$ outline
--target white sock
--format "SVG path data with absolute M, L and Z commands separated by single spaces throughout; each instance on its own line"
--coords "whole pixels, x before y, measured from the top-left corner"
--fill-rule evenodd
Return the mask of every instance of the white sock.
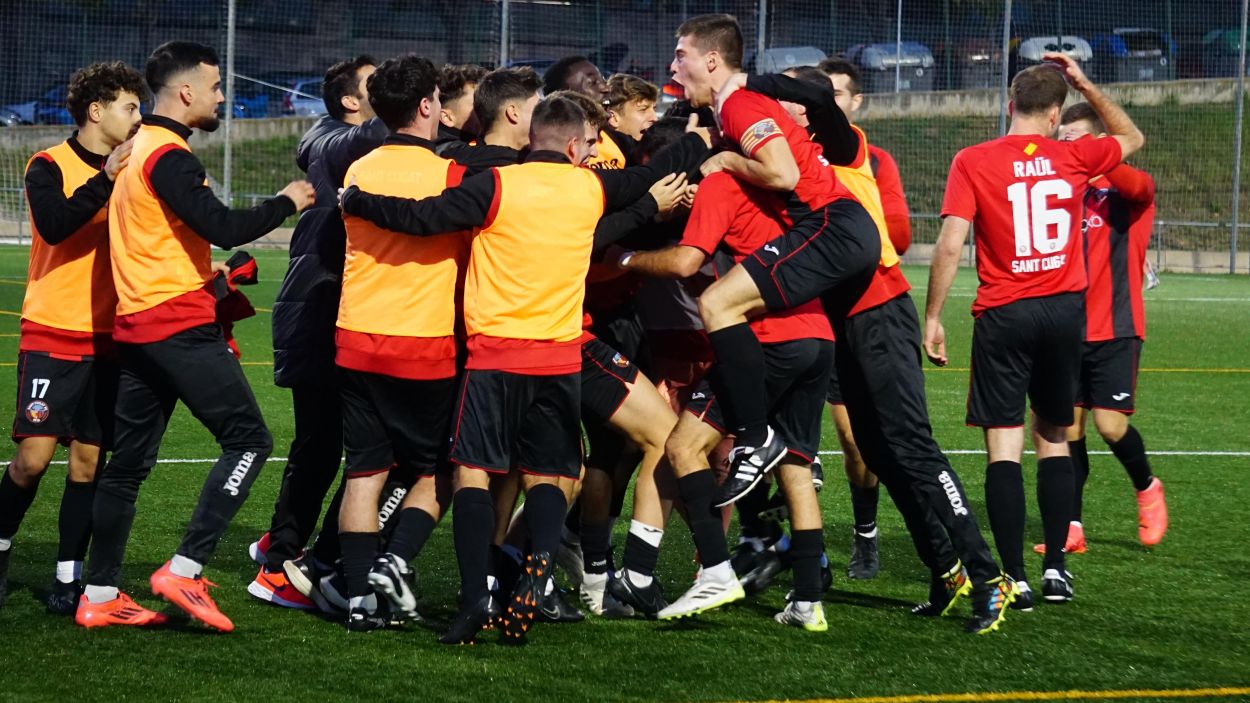
M 7 551 L 11 548 L 12 544 L 11 539 L 0 538 L 0 551 Z
M 624 571 L 624 575 L 629 581 L 631 583 L 641 588 L 645 588 L 651 585 L 654 579 L 653 576 L 640 574 L 626 569 Z
M 731 563 L 727 560 L 720 563 L 707 567 L 703 567 L 703 578 L 707 580 L 714 580 L 720 582 L 726 582 L 736 580 L 736 575 L 732 568 Z
M 864 538 L 873 538 L 877 536 L 878 532 L 878 528 L 875 526 L 870 532 L 864 533 L 856 532 L 857 535 Z
M 362 608 L 370 613 L 374 613 L 377 609 L 376 594 L 370 594 L 365 596 L 359 596 L 351 597 L 349 601 L 349 610 L 353 609 Z
M 84 593 L 90 603 L 97 604 L 108 602 L 118 598 L 119 594 L 119 588 L 107 586 L 85 585 Z
M 1070 525 L 1074 526 L 1079 528 L 1083 526 L 1081 521 L 1071 521 Z
M 652 547 L 659 548 L 664 534 L 664 529 L 651 526 L 637 520 L 631 520 L 629 533 L 636 536 Z
M 58 561 L 56 565 L 56 580 L 61 583 L 71 583 L 81 578 L 82 565 L 82 561 Z
M 586 572 L 583 577 L 583 584 L 597 589 L 602 588 L 607 585 L 608 577 L 608 573 L 592 573 Z
M 196 578 L 203 572 L 203 565 L 184 556 L 176 554 L 170 559 L 170 570 L 174 575 L 185 578 Z

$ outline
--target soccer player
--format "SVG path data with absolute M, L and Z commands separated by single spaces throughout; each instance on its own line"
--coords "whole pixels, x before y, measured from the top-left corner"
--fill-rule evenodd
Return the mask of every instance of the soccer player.
M 568 90 L 581 94 L 601 107 L 609 96 L 609 86 L 598 67 L 584 56 L 568 56 L 558 60 L 544 72 L 543 79 L 544 96 L 563 90 Z M 627 154 L 602 126 L 599 130 L 595 155 L 588 160 L 587 166 L 598 169 L 621 169 L 633 164 L 627 163 Z
M 991 556 L 958 478 L 932 436 L 926 404 L 914 308 L 892 244 L 846 186 L 839 183 L 821 150 L 773 99 L 739 88 L 747 76 L 738 73 L 742 54 L 741 29 L 728 15 L 706 15 L 689 20 L 679 28 L 672 70 L 695 107 L 718 104 L 723 136 L 733 141 L 742 152 L 722 152 L 701 165 L 704 174 L 724 169 L 757 187 L 787 193 L 788 229 L 712 284 L 700 298 L 701 312 L 718 360 L 711 379 L 736 440 L 729 475 L 715 499 L 717 505 L 729 504 L 749 491 L 788 453 L 784 443 L 767 424 L 764 353 L 747 320 L 765 311 L 778 312 L 820 296 L 839 343 L 835 361 L 856 439 L 868 463 L 908 483 L 917 499 L 940 522 L 961 559 L 940 572 L 932 564 L 931 600 L 940 599 L 939 612 L 949 612 L 958 600 L 971 592 L 974 611 L 965 628 L 982 634 L 997 629 L 1015 592 Z M 862 143 L 847 123 L 829 156 L 834 163 L 849 164 Z M 718 492 L 705 482 L 699 489 Z M 846 119 L 834 108 L 832 118 Z
M 819 632 L 828 629 L 821 602 L 820 560 L 823 553 L 822 519 L 811 474 L 811 462 L 819 450 L 822 409 L 834 354 L 832 330 L 818 300 L 812 300 L 795 308 L 751 321 L 766 352 L 770 416 L 786 438 L 790 456 L 782 462 L 778 474 L 787 499 L 793 530 L 789 552 L 795 575 L 795 593 L 783 612 L 776 615 L 777 622 Z M 702 179 L 681 244 L 660 250 L 626 253 L 620 260 L 621 267 L 655 276 L 687 278 L 697 272 L 710 258 L 718 275 L 784 231 L 781 198 L 742 183 L 728 173 L 719 172 Z M 703 568 L 694 587 L 656 615 L 662 619 L 696 614 L 746 596 L 730 564 L 718 512 L 705 504 L 688 504 L 688 516 Z M 707 455 L 724 436 L 724 423 L 706 378 L 698 387 L 666 446 L 679 487 L 711 475 Z M 646 588 L 653 574 L 625 571 L 615 589 L 635 600 L 634 587 Z M 717 254 L 723 250 L 733 259 Z
M 656 107 L 659 97 L 659 88 L 646 80 L 629 74 L 614 74 L 607 81 L 608 91 L 603 103 L 608 115 L 607 135 L 621 147 L 626 156 L 627 163 L 634 163 L 637 158 L 636 152 L 644 132 L 657 121 Z
M 34 234 L 22 311 L 18 361 L 17 411 L 11 432 L 18 451 L 0 479 L 0 606 L 5 602 L 12 542 L 60 442 L 69 445 L 68 473 L 61 501 L 56 573 L 46 606 L 50 613 L 73 614 L 79 602 L 82 564 L 90 536 L 96 469 L 111 439 L 112 404 L 117 386 L 116 352 L 111 339 L 116 295 L 108 265 L 107 204 L 117 176 L 131 153 L 130 135 L 140 119 L 140 104 L 148 92 L 139 73 L 120 62 L 94 64 L 76 72 L 70 80 L 65 101 L 78 129 L 65 141 L 30 157 L 24 182 Z
M 448 64 L 443 66 L 440 72 L 439 85 L 441 107 L 439 117 L 438 135 L 435 141 L 436 154 L 458 145 L 463 145 L 478 138 L 481 132 L 480 120 L 475 111 L 475 100 L 474 96 L 476 88 L 488 71 L 483 67 L 471 64 L 455 65 Z
M 115 415 L 116 437 L 112 457 L 99 476 L 93 511 L 93 534 L 84 591 L 75 619 L 83 627 L 151 624 L 162 619 L 119 592 L 120 572 L 140 486 L 154 465 L 162 437 L 175 404 L 181 400 L 218 441 L 223 453 L 209 472 L 183 538 L 172 559 L 150 576 L 152 591 L 216 630 L 230 632 L 234 626 L 211 599 L 202 571 L 272 449 L 272 440 L 238 361 L 226 345 L 215 317 L 210 247 L 230 248 L 256 240 L 314 201 L 315 191 L 307 181 L 294 181 L 274 197 L 249 210 L 229 210 L 208 188 L 204 169 L 187 144 L 193 127 L 212 132 L 218 125 L 217 111 L 224 101 L 216 52 L 199 43 L 176 41 L 157 47 L 145 65 L 145 79 L 156 100 L 134 139 L 131 168 L 123 170 L 109 208 L 110 260 L 118 299 L 113 336 L 120 349 L 121 371 Z
M 349 164 L 381 142 L 384 126 L 374 117 L 366 82 L 376 69 L 374 58 L 363 55 L 336 63 L 326 71 L 322 92 L 327 114 L 318 120 L 301 139 L 297 152 L 297 164 L 308 176 L 318 193 L 318 202 L 298 221 L 290 242 L 291 262 L 275 300 L 272 313 L 275 385 L 291 389 L 295 430 L 268 531 L 249 547 L 249 554 L 261 567 L 247 591 L 255 597 L 280 606 L 304 609 L 327 603 L 317 587 L 321 577 L 331 572 L 339 554 L 337 521 L 343 493 L 341 484 L 327 508 L 314 548 L 299 555 L 313 533 L 327 492 L 339 474 L 343 424 L 334 364 L 334 330 L 343 264 L 345 234 L 333 197 Z
M 410 565 L 434 529 L 450 496 L 450 476 L 443 470 L 456 381 L 456 284 L 469 249 L 466 233 L 454 232 L 435 237 L 414 237 L 382 229 L 369 221 L 346 215 L 347 251 L 336 338 L 343 407 L 347 481 L 339 522 L 344 576 L 349 598 L 348 629 L 363 630 L 385 626 L 387 620 L 378 613 L 372 586 L 408 617 L 415 617 L 415 602 L 409 583 Z M 383 62 L 369 81 L 370 105 L 393 133 L 381 146 L 349 167 L 347 178 L 363 192 L 420 199 L 460 184 L 465 168 L 433 153 L 441 109 L 436 68 L 426 59 L 409 55 Z M 420 477 L 407 493 L 385 551 L 379 545 L 377 507 L 387 478 L 393 469 Z
M 1033 412 L 1032 435 L 1038 458 L 1037 489 L 1046 547 L 1043 563 L 1042 594 L 1047 601 L 1066 602 L 1074 595 L 1062 550 L 1074 510 L 1073 465 L 1065 432 L 1072 424 L 1081 364 L 1081 333 L 1087 276 L 1080 229 L 1082 206 L 1089 179 L 1112 170 L 1145 141 L 1129 117 L 1086 77 L 1079 66 L 1064 54 L 1047 54 L 1049 63 L 1023 70 L 1013 78 L 1011 90 L 1011 126 L 1006 136 L 959 151 L 951 165 L 942 212 L 944 220 L 931 267 L 925 319 L 924 350 L 933 363 L 944 366 L 948 361 L 941 315 L 971 223 L 975 223 L 979 287 L 972 308 L 974 318 L 967 424 L 983 428 L 987 448 L 986 503 L 996 544 L 1005 569 L 1021 589 L 1020 610 L 1032 607 L 1023 560 L 1025 504 L 1021 465 L 1024 440 L 1024 405 L 1027 398 Z M 1062 142 L 1053 139 L 1069 84 L 1085 96 L 1112 137 Z
M 852 550 L 847 572 L 849 579 L 873 579 L 880 567 L 876 519 L 879 499 L 878 477 L 869 470 L 856 444 L 840 388 L 834 373 L 828 398 L 839 442 L 843 452 L 845 472 L 849 483 L 854 526 Z M 910 214 L 896 162 L 890 153 L 876 144 L 869 143 L 867 158 L 880 200 L 882 218 L 890 240 L 898 254 L 902 256 L 910 246 Z M 827 76 L 832 85 L 836 103 L 851 124 L 863 101 L 860 72 L 855 63 L 834 56 L 820 62 L 819 70 Z M 834 166 L 835 170 L 845 180 L 844 166 Z
M 541 89 L 541 81 L 530 67 L 496 69 L 486 74 L 477 85 L 473 94 L 473 111 L 482 131 L 482 137 L 474 144 L 451 144 L 440 153 L 444 156 L 453 159 L 467 168 L 469 174 L 475 174 L 493 167 L 516 164 L 521 160 L 523 151 L 528 148 L 531 117 Z
M 317 189 L 318 197 L 316 207 L 334 207 L 337 189 L 342 186 L 344 174 L 351 163 L 378 145 L 386 134 L 385 127 L 374 116 L 368 97 L 366 81 L 376 68 L 376 60 L 368 55 L 361 55 L 332 65 L 326 72 L 323 79 L 322 97 L 327 111 L 302 137 L 297 148 L 297 164 Z
M 1067 437 L 1075 469 L 1075 518 L 1069 527 L 1065 553 L 1082 553 L 1087 550 L 1082 520 L 1084 487 L 1090 470 L 1085 440 L 1086 418 L 1092 414 L 1095 428 L 1127 472 L 1137 493 L 1140 541 L 1146 546 L 1158 545 L 1167 530 L 1167 512 L 1163 483 L 1153 475 L 1141 435 L 1128 421 L 1135 408 L 1136 375 L 1145 332 L 1142 278 L 1153 225 L 1155 184 L 1150 175 L 1123 163 L 1092 179 L 1084 199 L 1085 250 L 1089 284 L 1085 298 L 1086 320 L 1077 408 Z M 1092 106 L 1082 101 L 1066 108 L 1061 118 L 1060 139 L 1068 141 L 1106 136 L 1106 130 Z
M 450 644 L 470 642 L 491 620 L 492 603 L 487 588 L 488 549 L 494 529 L 494 505 L 488 492 L 490 474 L 521 470 L 531 547 L 525 569 L 503 609 L 503 642 L 522 643 L 550 577 L 567 503 L 559 481 L 577 478 L 580 470 L 579 417 L 583 288 L 597 223 L 605 211 L 618 210 L 638 200 L 660 176 L 697 164 L 707 149 L 702 137 L 687 137 L 647 166 L 619 171 L 595 171 L 579 167 L 596 143 L 595 135 L 580 107 L 558 95 L 539 103 L 532 117 L 529 155 L 523 163 L 494 169 L 470 178 L 439 196 L 419 201 L 367 194 L 349 186 L 340 197 L 343 210 L 391 230 L 421 235 L 475 229 L 465 284 L 465 316 L 469 354 L 454 421 L 450 459 L 456 466 L 453 529 L 461 575 L 461 612 L 441 641 Z

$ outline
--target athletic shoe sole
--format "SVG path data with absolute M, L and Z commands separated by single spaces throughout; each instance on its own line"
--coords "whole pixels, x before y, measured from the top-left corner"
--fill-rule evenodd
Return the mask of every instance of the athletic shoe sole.
M 368 583 L 379 593 L 386 597 L 390 603 L 408 619 L 413 620 L 421 619 L 416 610 L 416 599 L 408 588 L 396 589 L 392 580 L 383 575 L 370 572 L 368 576 Z
M 294 560 L 288 560 L 283 563 L 283 571 L 291 585 L 304 596 L 311 598 L 315 588 L 313 583 L 309 580 L 305 574 L 296 564 Z
M 248 593 L 257 598 L 277 606 L 300 610 L 314 610 L 315 606 L 306 604 L 298 603 L 284 599 L 276 594 L 253 581 L 248 585 L 247 589 Z

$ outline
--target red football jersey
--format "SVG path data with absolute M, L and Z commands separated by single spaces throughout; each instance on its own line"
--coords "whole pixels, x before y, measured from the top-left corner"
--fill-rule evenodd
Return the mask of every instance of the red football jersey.
M 951 164 L 941 215 L 959 217 L 973 222 L 979 287 L 972 307 L 973 315 L 1017 300 L 1085 290 L 1087 282 L 1080 231 L 1083 198 L 1090 178 L 1111 170 L 1123 157 L 1116 139 L 1086 139 L 1064 142 L 1036 135 L 1009 135 L 961 150 Z
M 1152 231 L 1155 208 L 1155 183 L 1149 175 L 1126 164 L 1120 164 L 1106 174 L 1091 181 L 1084 199 L 1085 208 L 1084 227 L 1089 286 L 1086 295 L 1086 340 L 1091 343 L 1120 338 L 1145 338 L 1145 317 L 1142 290 L 1143 269 Z
M 737 145 L 743 155 L 750 159 L 763 144 L 782 137 L 787 141 L 799 169 L 799 181 L 786 203 L 788 216 L 795 221 L 841 197 L 848 197 L 849 193 L 839 185 L 819 145 L 812 141 L 808 132 L 793 121 L 777 101 L 761 94 L 739 89 L 724 101 L 719 116 L 722 135 Z
M 717 277 L 785 231 L 782 204 L 776 194 L 743 183 L 729 173 L 719 172 L 704 178 L 700 183 L 691 213 L 685 228 L 681 245 L 693 247 L 713 257 L 713 264 Z M 750 321 L 750 326 L 761 343 L 777 343 L 809 338 L 833 340 L 833 332 L 818 298 L 788 310 L 763 315 Z

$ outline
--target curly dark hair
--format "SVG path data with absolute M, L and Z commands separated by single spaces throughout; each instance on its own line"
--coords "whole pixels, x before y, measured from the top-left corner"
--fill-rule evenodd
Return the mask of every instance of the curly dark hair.
M 388 59 L 378 66 L 377 70 L 367 81 L 370 102 L 376 114 L 389 129 L 393 131 L 406 127 L 412 123 L 422 99 L 432 99 L 437 86 L 439 72 L 429 60 L 412 54 Z
M 141 102 L 147 99 L 148 91 L 144 78 L 139 72 L 120 61 L 94 63 L 77 71 L 71 76 L 67 90 L 66 105 L 75 123 L 80 127 L 86 124 L 88 108 L 93 103 L 109 104 L 116 100 L 122 92 L 129 92 L 138 97 Z

